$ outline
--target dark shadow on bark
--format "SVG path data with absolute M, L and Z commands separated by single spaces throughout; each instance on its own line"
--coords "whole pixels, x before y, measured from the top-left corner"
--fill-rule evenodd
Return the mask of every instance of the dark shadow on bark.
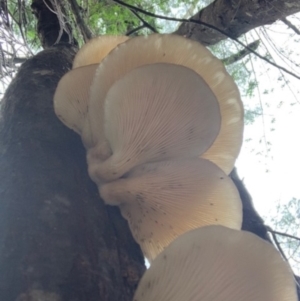
M 242 229 L 250 232 L 254 233 L 265 240 L 271 241 L 269 236 L 265 225 L 263 220 L 256 211 L 253 205 L 252 199 L 243 182 L 239 177 L 237 173 L 236 168 L 234 168 L 230 175 L 238 190 L 242 201 L 243 207 L 243 220 Z

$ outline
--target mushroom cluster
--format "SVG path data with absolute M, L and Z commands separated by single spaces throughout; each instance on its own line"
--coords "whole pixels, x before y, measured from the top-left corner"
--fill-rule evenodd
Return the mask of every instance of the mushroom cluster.
M 86 148 L 89 175 L 98 186 L 100 195 L 107 204 L 119 206 L 123 216 L 127 219 L 133 235 L 151 264 L 141 280 L 135 294 L 134 301 L 253 301 L 297 301 L 297 296 L 292 272 L 272 245 L 250 233 L 241 231 L 242 207 L 238 192 L 228 175 L 232 169 L 241 146 L 243 127 L 243 109 L 238 90 L 232 79 L 226 72 L 221 62 L 198 43 L 176 35 L 155 35 L 133 38 L 104 36 L 92 40 L 79 51 L 73 63 L 73 69 L 62 78 L 57 88 L 54 99 L 55 112 L 61 121 L 80 135 Z
M 242 207 L 238 192 L 228 175 L 232 169 L 241 146 L 243 131 L 243 109 L 238 89 L 221 62 L 199 43 L 179 36 L 154 34 L 147 37 L 138 37 L 132 38 L 103 36 L 92 40 L 80 49 L 74 60 L 73 69 L 64 76 L 59 83 L 54 98 L 55 112 L 61 121 L 80 135 L 86 148 L 89 175 L 98 186 L 100 195 L 108 205 L 117 205 L 128 222 L 135 240 L 139 243 L 145 256 L 150 262 L 179 236 L 193 229 L 210 225 L 220 225 L 240 230 L 242 221 Z

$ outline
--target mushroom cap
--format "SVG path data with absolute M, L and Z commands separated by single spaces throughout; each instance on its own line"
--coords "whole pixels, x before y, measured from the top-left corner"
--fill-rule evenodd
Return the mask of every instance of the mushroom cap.
M 136 291 L 133 301 L 212 301 L 297 301 L 296 287 L 292 273 L 287 263 L 283 261 L 280 255 L 272 245 L 251 233 L 243 231 L 239 231 L 219 226 L 208 226 L 188 232 L 178 238 L 156 258 L 141 280 Z
M 103 102 L 98 99 L 104 99 L 109 90 L 115 82 L 133 69 L 143 65 L 159 63 L 167 63 L 181 65 L 191 69 L 198 73 L 208 85 L 215 95 L 219 102 L 222 118 L 221 129 L 216 139 L 209 149 L 201 156 L 214 162 L 228 174 L 232 169 L 242 143 L 243 127 L 243 107 L 238 89 L 232 78 L 227 72 L 221 61 L 216 58 L 203 46 L 197 42 L 175 35 L 164 35 L 154 34 L 147 37 L 135 37 L 116 47 L 100 64 L 91 88 L 91 108 L 92 129 L 98 136 L 97 140 L 101 141 L 105 139 L 104 131 L 101 128 L 101 124 L 97 124 L 97 119 L 104 114 Z
M 73 64 L 73 69 L 83 66 L 93 64 L 99 64 L 108 53 L 118 45 L 128 40 L 128 36 L 101 36 L 94 38 L 87 42 L 78 52 L 75 57 Z
M 196 157 L 207 150 L 216 138 L 220 129 L 220 114 L 218 102 L 210 89 L 200 76 L 192 70 L 182 66 L 171 64 L 161 63 L 157 64 L 145 65 L 131 71 L 115 83 L 108 92 L 105 101 L 105 133 L 113 154 L 105 161 L 99 161 L 98 157 L 88 156 L 89 169 L 91 178 L 109 181 L 114 180 L 122 176 L 132 168 L 143 163 L 176 158 L 187 158 Z
M 64 75 L 59 82 L 54 95 L 54 110 L 59 119 L 67 126 L 82 136 L 84 130 L 85 136 L 85 144 L 91 144 L 92 140 L 91 133 L 87 116 L 90 87 L 98 65 L 95 64 L 74 69 Z M 83 129 L 83 125 L 85 122 L 85 129 Z
M 240 229 L 242 221 L 242 204 L 237 189 L 229 177 L 213 163 L 204 159 L 197 158 L 188 160 L 155 162 L 140 165 L 133 169 L 124 178 L 99 186 L 99 192 L 105 203 L 109 205 L 119 205 L 122 215 L 127 219 L 134 238 L 139 243 L 146 258 L 151 261 L 166 247 L 175 239 L 182 234 L 192 229 L 213 224 L 223 225 L 231 228 Z

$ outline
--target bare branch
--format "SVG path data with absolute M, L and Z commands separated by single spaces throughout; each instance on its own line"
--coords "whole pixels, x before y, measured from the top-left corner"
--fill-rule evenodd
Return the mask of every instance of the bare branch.
M 266 227 L 269 233 L 270 232 L 271 234 L 273 239 L 276 246 L 284 259 L 288 264 L 289 262 L 282 248 L 281 247 L 280 243 L 277 238 L 276 235 L 277 234 L 281 234 L 279 235 L 285 234 L 273 230 L 269 227 Z M 294 274 L 295 283 L 297 287 L 298 292 L 299 291 L 300 285 L 298 280 L 299 278 L 298 276 Z M 294 236 L 293 238 L 295 238 Z
M 8 14 L 7 1 L 0 1 L 0 14 L 5 27 L 9 28 L 10 26 L 9 18 Z
M 215 0 L 209 5 L 191 17 L 192 20 L 202 21 L 209 24 L 213 25 L 218 28 L 223 28 L 225 32 L 231 36 L 236 38 L 246 33 L 252 29 L 268 24 L 271 24 L 280 19 L 296 13 L 300 11 L 300 1 L 290 0 L 270 0 L 266 1 L 232 0 L 225 1 L 221 0 Z M 197 26 L 194 22 L 181 24 L 176 33 L 201 42 L 208 45 L 215 44 L 225 38 L 221 32 L 213 31 L 204 26 Z
M 130 11 L 141 21 L 143 26 L 149 29 L 153 32 L 157 33 L 159 32 L 155 29 L 157 28 L 155 28 L 145 20 L 133 9 Z
M 60 2 L 56 0 L 33 0 L 31 6 L 33 13 L 36 17 L 38 21 L 37 29 L 38 35 L 41 41 L 43 48 L 48 48 L 59 42 L 63 42 L 72 44 L 77 45 L 77 41 L 73 38 L 70 25 L 65 22 L 65 15 L 63 9 L 64 9 Z
M 78 5 L 76 0 L 69 0 L 70 5 L 76 20 L 78 27 L 79 27 L 84 40 L 86 42 L 92 38 L 93 36 L 92 32 L 91 31 L 84 21 L 81 15 L 80 9 Z
M 280 20 L 284 23 L 297 34 L 300 35 L 300 31 L 295 25 L 285 18 L 283 18 Z
M 251 53 L 248 49 L 247 49 L 245 48 L 240 51 L 222 60 L 225 65 L 229 65 L 234 63 L 242 59 Z M 258 47 L 261 41 L 257 40 L 248 45 L 248 48 L 249 48 L 255 51 Z
M 146 27 L 144 26 L 146 25 L 142 25 L 140 26 L 135 28 L 131 30 L 126 33 L 126 36 L 129 36 Z
M 284 260 L 288 262 L 288 260 L 282 248 L 281 247 L 281 246 L 276 236 L 276 234 L 271 231 L 269 231 L 271 234 L 276 246 L 284 259 Z
M 279 235 L 291 238 L 292 239 L 294 239 L 300 241 L 300 238 L 296 236 L 294 236 L 290 234 L 274 230 L 272 228 L 268 227 L 267 228 L 268 232 Z

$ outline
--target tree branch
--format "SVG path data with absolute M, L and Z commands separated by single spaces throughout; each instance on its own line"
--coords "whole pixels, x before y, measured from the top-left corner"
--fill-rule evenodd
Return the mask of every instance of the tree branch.
M 282 256 L 287 263 L 289 264 L 288 258 L 286 256 L 282 248 L 281 247 L 280 243 L 277 238 L 276 235 L 276 234 L 280 234 L 278 232 L 274 231 L 268 227 L 268 230 L 271 234 L 275 244 L 279 251 Z M 299 276 L 298 276 L 294 274 L 295 282 L 297 287 L 298 299 L 300 298 L 300 289 Z M 282 235 L 281 233 L 280 235 Z
M 77 45 L 77 42 L 72 38 L 70 27 L 65 24 L 61 10 L 56 12 L 54 8 L 51 0 L 33 0 L 31 6 L 32 10 L 38 21 L 37 30 L 42 45 L 45 49 L 50 47 L 57 43 L 62 42 Z M 55 8 L 58 9 L 58 7 Z
M 265 240 L 271 242 L 266 226 L 263 220 L 256 211 L 253 205 L 251 196 L 245 187 L 243 181 L 239 177 L 237 173 L 236 168 L 230 173 L 230 176 L 238 190 L 243 206 L 243 220 L 242 229 L 253 233 Z
M 273 0 L 263 1 L 255 0 L 251 1 L 247 0 L 230 0 L 226 1 L 220 0 L 215 0 L 209 5 L 193 16 L 192 16 L 190 20 L 200 21 L 214 26 L 215 27 L 224 29 L 225 34 L 236 38 L 259 26 L 273 23 L 279 19 L 282 19 L 288 16 L 296 13 L 300 11 L 300 1 L 296 0 Z M 226 38 L 222 33 L 200 25 L 191 22 L 182 24 L 175 33 L 201 42 L 207 45 L 212 45 Z
M 2 53 L 2 58 L 4 61 L 3 65 L 5 65 L 5 66 L 10 64 L 12 63 L 14 64 L 23 63 L 29 58 L 23 57 L 17 57 L 15 54 L 2 49 L 0 44 L 0 49 Z M 7 58 L 6 55 L 10 56 L 10 58 Z
M 130 11 L 141 21 L 143 26 L 149 29 L 153 32 L 157 33 L 159 32 L 155 29 L 157 28 L 155 28 L 145 20 L 133 9 Z
M 288 260 L 282 248 L 281 247 L 280 243 L 277 238 L 275 233 L 274 232 L 270 232 L 275 243 L 275 244 L 283 258 L 284 258 L 284 260 L 288 262 Z
M 126 34 L 126 36 L 129 36 L 146 27 L 144 26 L 146 25 L 143 25 L 139 26 L 133 29 L 128 31 Z
M 142 9 L 126 3 L 120 0 L 112 0 L 115 2 L 123 6 L 136 11 L 152 17 L 166 20 L 187 23 L 199 24 L 204 26 L 223 35 L 223 40 L 225 36 L 233 40 L 246 49 L 250 52 L 254 54 L 261 59 L 265 61 L 271 65 L 289 74 L 298 79 L 300 79 L 300 76 L 277 64 L 271 61 L 262 55 L 250 48 L 248 46 L 241 42 L 235 37 L 230 35 L 225 31 L 213 25 L 206 23 L 202 21 L 192 19 L 186 20 L 188 19 L 181 19 L 170 17 L 163 16 L 148 12 Z M 180 35 L 182 34 L 177 31 L 174 33 Z M 199 39 L 198 41 L 204 43 L 203 40 Z M 300 9 L 300 1 L 299 3 L 299 11 Z
M 300 35 L 300 31 L 295 25 L 285 18 L 283 18 L 280 20 L 284 23 L 297 34 Z
M 244 48 L 244 49 L 222 60 L 225 65 L 229 65 L 234 63 L 242 59 L 251 53 L 247 48 Z M 255 51 L 258 47 L 261 41 L 257 40 L 248 45 L 247 47 Z
M 268 232 L 279 235 L 291 238 L 292 239 L 294 239 L 300 241 L 300 238 L 296 236 L 291 235 L 287 233 L 281 232 L 274 230 L 270 227 L 267 227 Z
M 93 35 L 91 31 L 87 25 L 85 23 L 81 15 L 80 9 L 78 5 L 76 0 L 69 0 L 70 5 L 76 20 L 78 27 L 79 27 L 84 40 L 86 42 L 89 40 L 93 37 Z
M 5 27 L 9 28 L 10 26 L 9 18 L 8 14 L 7 1 L 5 0 L 0 0 L 0 14 Z

